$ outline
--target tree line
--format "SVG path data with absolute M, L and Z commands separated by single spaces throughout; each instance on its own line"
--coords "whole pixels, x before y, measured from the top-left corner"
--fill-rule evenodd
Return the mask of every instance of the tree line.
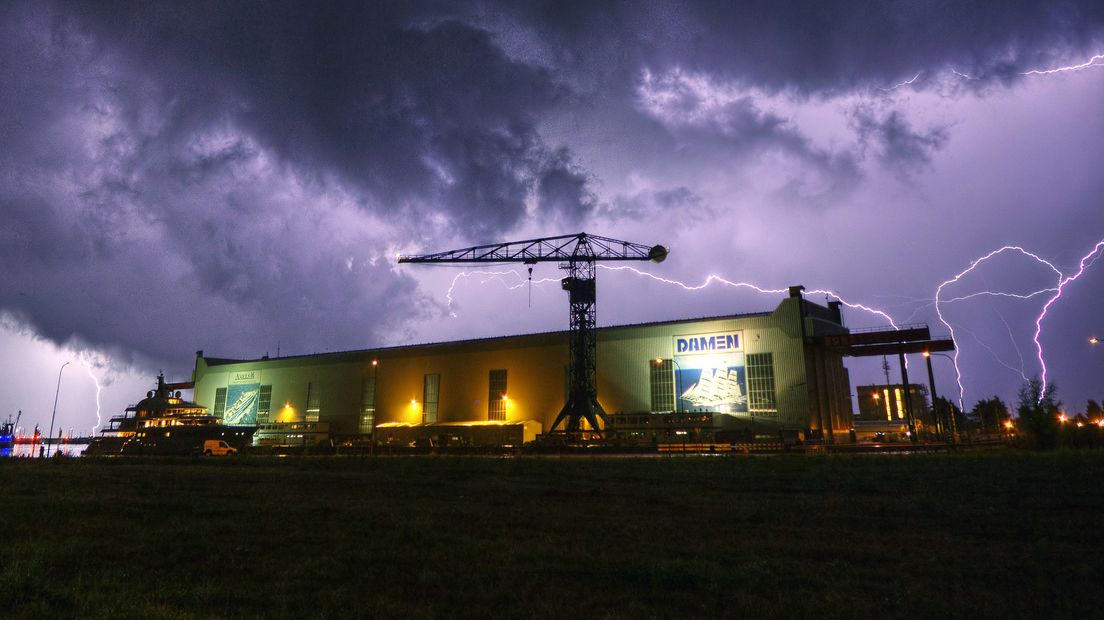
M 969 412 L 964 412 L 952 402 L 943 398 L 936 398 L 935 408 L 946 420 L 946 411 L 955 416 L 956 427 L 965 438 L 978 437 L 1001 437 L 1017 447 L 1044 450 L 1066 447 L 1075 448 L 1089 448 L 1104 447 L 1104 409 L 1098 400 L 1089 399 L 1082 411 L 1068 412 L 1057 397 L 1057 389 L 1054 383 L 1049 383 L 1044 389 L 1040 379 L 1036 377 L 1024 382 L 1018 393 L 1014 412 L 1006 402 L 997 396 L 978 400 Z

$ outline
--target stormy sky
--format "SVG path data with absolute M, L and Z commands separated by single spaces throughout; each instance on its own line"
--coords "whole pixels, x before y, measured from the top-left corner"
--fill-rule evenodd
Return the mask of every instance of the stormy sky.
M 1034 322 L 1061 279 L 1073 276 L 1104 234 L 1104 4 L 1091 2 L 1021 0 L 1014 2 L 505 2 L 299 3 L 281 2 L 3 3 L 0 20 L 0 418 L 22 408 L 25 422 L 48 424 L 58 369 L 67 360 L 58 413 L 61 427 L 92 428 L 99 382 L 104 413 L 116 413 L 143 394 L 160 368 L 173 380 L 189 376 L 196 350 L 225 357 L 296 354 L 566 328 L 568 307 L 553 265 L 537 266 L 530 290 L 519 267 L 498 266 L 470 276 L 450 267 L 396 266 L 393 256 L 581 231 L 672 248 L 669 261 L 640 269 L 694 286 L 713 275 L 774 290 L 798 283 L 885 311 L 900 323 L 928 322 L 936 334 L 948 334 L 933 306 L 936 288 L 1005 244 L 1023 248 L 1001 252 L 940 292 L 940 309 L 959 344 L 967 407 L 980 397 L 1012 398 L 1024 377 L 1039 374 Z M 1104 396 L 1104 345 L 1088 345 L 1090 335 L 1104 336 L 1104 269 L 1092 256 L 1049 309 L 1040 336 L 1051 378 L 1072 411 Z M 625 271 L 599 271 L 600 325 L 770 310 L 782 296 L 716 284 L 694 292 Z M 882 381 L 877 362 L 850 363 L 854 385 Z M 950 361 L 938 361 L 940 391 L 958 396 Z M 849 326 L 883 325 L 885 318 L 848 309 Z

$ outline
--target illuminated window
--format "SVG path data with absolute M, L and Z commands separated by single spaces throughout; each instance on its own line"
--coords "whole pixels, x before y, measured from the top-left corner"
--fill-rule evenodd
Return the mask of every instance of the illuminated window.
M 261 385 L 258 400 L 257 424 L 265 424 L 269 422 L 271 406 L 271 401 L 272 385 Z
M 438 409 L 440 386 L 440 374 L 424 374 L 423 391 L 423 423 L 427 424 L 436 423 L 438 420 Z
M 363 381 L 360 421 L 360 433 L 373 433 L 375 410 L 375 378 L 374 376 Z
M 749 411 L 754 416 L 776 417 L 778 413 L 773 365 L 773 353 L 759 353 L 757 354 L 748 354 L 746 358 L 746 365 Z
M 503 369 L 490 370 L 489 377 L 488 410 L 488 420 L 506 420 L 506 408 L 507 402 L 503 397 L 507 395 L 507 370 Z
M 218 418 L 222 418 L 224 414 L 225 410 L 227 394 L 227 388 L 216 388 L 215 399 L 213 410 L 213 415 Z
M 310 422 L 318 422 L 320 417 L 320 391 L 316 382 L 309 382 L 307 395 L 305 415 L 305 421 Z
M 674 387 L 673 360 L 667 359 L 649 361 L 650 373 L 651 403 L 651 411 L 657 413 L 674 411 Z

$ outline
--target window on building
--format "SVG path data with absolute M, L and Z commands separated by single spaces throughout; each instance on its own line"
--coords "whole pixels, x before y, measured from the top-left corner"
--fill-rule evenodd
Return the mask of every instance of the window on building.
M 673 412 L 675 400 L 674 387 L 673 360 L 669 359 L 648 361 L 650 372 L 651 411 L 656 413 L 667 412 Z
M 436 423 L 438 420 L 438 410 L 440 386 L 440 374 L 424 374 L 423 393 L 423 423 L 427 424 Z
M 756 416 L 778 416 L 772 353 L 747 354 L 746 361 L 747 384 L 748 390 L 749 412 Z
M 488 420 L 506 420 L 506 414 L 507 402 L 505 398 L 507 395 L 507 370 L 503 369 L 490 370 L 489 377 L 488 410 Z
M 360 419 L 360 433 L 372 433 L 374 428 L 375 408 L 375 390 L 376 382 L 374 376 L 363 380 L 362 397 Z
M 257 424 L 267 424 L 270 418 L 272 385 L 261 385 L 258 400 Z
M 306 402 L 305 417 L 305 422 L 318 422 L 320 417 L 320 390 L 317 382 L 309 382 Z
M 217 388 L 216 390 L 213 411 L 214 416 L 221 419 L 223 417 L 225 410 L 227 394 L 227 388 Z

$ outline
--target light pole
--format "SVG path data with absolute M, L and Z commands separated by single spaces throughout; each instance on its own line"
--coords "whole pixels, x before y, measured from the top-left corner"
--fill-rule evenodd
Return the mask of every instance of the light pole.
M 63 364 L 59 370 L 57 385 L 55 396 L 55 398 L 51 420 L 50 430 L 47 437 L 49 442 L 52 437 L 52 431 L 53 431 L 56 413 L 56 409 L 60 388 L 60 382 L 64 368 L 71 363 L 68 361 Z M 47 447 L 47 455 L 49 458 L 51 452 L 50 448 L 53 447 L 48 442 Z
M 904 349 L 899 347 L 898 351 L 901 377 L 903 385 L 904 400 L 904 404 L 908 422 L 909 435 L 912 444 L 918 443 L 918 437 L 912 407 L 910 388 L 905 357 Z
M 947 358 L 953 362 L 953 358 L 945 354 L 924 351 L 923 355 L 926 361 L 930 387 L 932 396 L 933 410 L 936 411 L 936 401 L 937 397 L 933 371 L 932 369 L 931 356 L 936 355 Z M 947 433 L 947 438 L 949 443 L 955 443 L 957 432 L 955 417 L 953 411 L 947 411 L 947 425 L 945 429 Z M 939 418 L 937 411 L 936 418 Z
M 372 422 L 369 431 L 370 435 L 369 444 L 369 455 L 374 454 L 375 439 L 374 430 L 375 423 L 378 410 L 378 395 L 377 391 L 378 387 L 378 359 L 373 359 L 371 363 L 372 369 Z

